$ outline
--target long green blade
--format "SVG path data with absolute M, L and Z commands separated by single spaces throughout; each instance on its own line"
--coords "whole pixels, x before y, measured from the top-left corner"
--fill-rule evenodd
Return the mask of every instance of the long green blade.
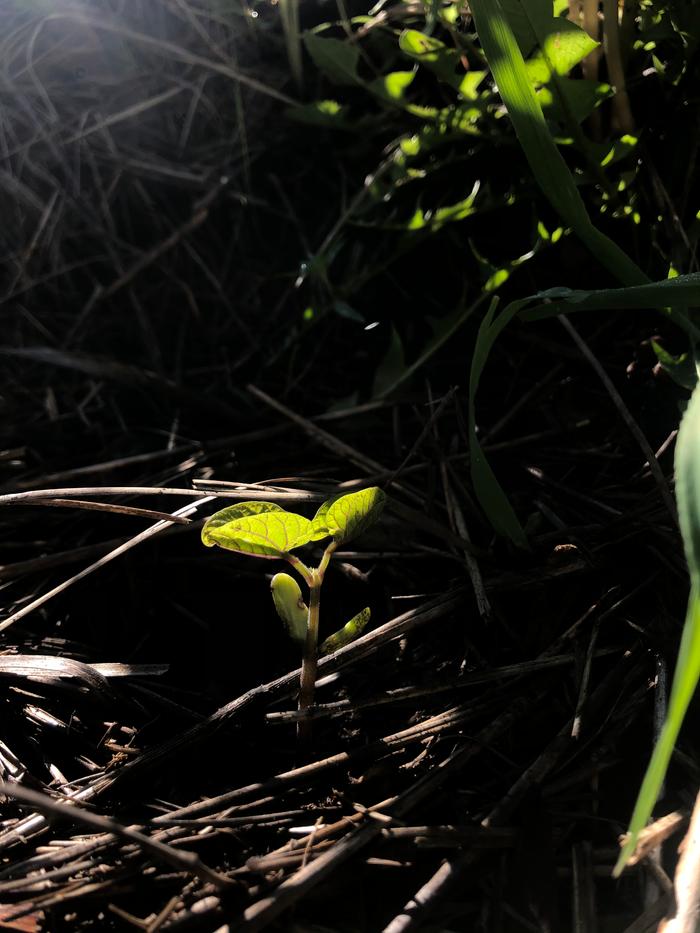
M 538 297 L 548 301 L 525 310 L 522 315 L 524 320 L 534 321 L 557 315 L 581 311 L 656 308 L 662 309 L 672 320 L 695 340 L 700 339 L 700 331 L 687 316 L 685 308 L 700 304 L 700 273 L 690 273 L 659 282 L 654 282 L 634 287 L 593 290 L 576 290 L 557 288 L 541 293 Z
M 523 56 L 514 35 L 502 0 L 473 0 L 470 4 L 480 42 L 530 168 L 540 189 L 560 215 L 597 258 L 625 285 L 639 285 L 648 281 L 647 277 L 619 247 L 593 225 L 570 172 L 549 131 L 540 105 L 530 80 Z M 531 20 L 529 0 L 517 4 L 518 14 Z M 537 34 L 535 22 L 532 29 Z
M 471 477 L 475 493 L 481 506 L 495 531 L 508 538 L 518 547 L 528 548 L 526 536 L 511 504 L 491 468 L 478 440 L 475 403 L 480 379 L 492 348 L 499 334 L 529 300 L 514 302 L 509 305 L 496 317 L 497 299 L 493 299 L 479 329 L 472 357 L 469 388 L 469 433 Z
M 539 305 L 525 312 L 523 317 L 528 320 L 536 320 L 553 315 L 581 310 L 612 309 L 630 309 L 653 308 L 666 305 L 676 307 L 700 305 L 700 273 L 691 273 L 657 282 L 653 282 L 635 287 L 588 290 L 579 290 L 556 288 L 541 293 L 536 297 L 548 299 L 550 303 Z
M 628 838 L 615 867 L 614 874 L 619 875 L 635 848 L 639 834 L 649 819 L 658 796 L 684 717 L 700 677 L 700 387 L 696 387 L 682 421 L 677 442 L 675 462 L 678 513 L 691 580 L 691 590 L 671 692 L 666 720 L 645 775 L 629 828 Z
M 648 822 L 660 792 L 676 741 L 687 710 L 700 676 L 700 595 L 697 583 L 692 587 L 666 719 L 643 780 L 631 819 L 626 841 L 613 871 L 615 877 L 619 876 L 636 847 L 639 834 Z

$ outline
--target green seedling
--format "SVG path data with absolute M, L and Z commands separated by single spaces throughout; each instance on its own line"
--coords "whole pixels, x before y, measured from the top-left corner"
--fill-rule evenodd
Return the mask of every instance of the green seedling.
M 273 502 L 242 502 L 215 513 L 204 523 L 201 536 L 204 544 L 262 558 L 286 560 L 299 574 L 309 589 L 308 606 L 296 580 L 287 573 L 278 573 L 272 578 L 271 591 L 275 607 L 290 637 L 303 645 L 299 700 L 299 710 L 309 709 L 313 702 L 318 654 L 320 591 L 332 555 L 337 548 L 363 532 L 378 520 L 384 505 L 386 495 L 376 486 L 353 493 L 334 497 L 324 502 L 312 519 L 287 511 Z M 324 654 L 337 650 L 357 638 L 369 621 L 371 611 L 366 607 L 337 632 L 325 639 L 320 650 Z M 307 567 L 292 551 L 305 545 L 329 538 L 318 567 Z M 299 729 L 301 735 L 308 735 L 310 722 L 301 721 Z

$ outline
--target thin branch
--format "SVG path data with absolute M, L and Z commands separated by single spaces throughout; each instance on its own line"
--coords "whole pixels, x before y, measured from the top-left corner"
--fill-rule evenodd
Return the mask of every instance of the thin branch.
M 33 600 L 21 609 L 13 613 L 0 624 L 0 633 L 73 585 L 86 577 L 93 572 L 130 550 L 134 547 L 156 535 L 172 525 L 169 517 L 166 521 L 159 521 L 119 546 L 90 565 L 52 589 Z M 216 497 L 207 497 L 196 503 L 189 503 L 172 514 L 176 517 L 188 517 L 201 505 L 212 500 Z

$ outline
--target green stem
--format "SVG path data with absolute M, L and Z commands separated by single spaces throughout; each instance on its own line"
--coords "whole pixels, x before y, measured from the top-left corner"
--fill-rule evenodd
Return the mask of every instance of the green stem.
M 302 662 L 298 708 L 302 711 L 310 708 L 313 703 L 317 668 L 318 653 L 317 649 L 319 624 L 320 590 L 320 581 L 310 589 L 308 620 Z M 300 720 L 298 726 L 298 738 L 303 741 L 308 741 L 311 734 L 311 720 Z
M 317 569 L 317 573 L 320 578 L 320 584 L 322 582 L 331 557 L 337 546 L 337 542 L 333 539 L 326 548 L 318 568 Z
M 310 708 L 313 704 L 317 669 L 320 598 L 321 586 L 331 557 L 337 546 L 335 541 L 331 541 L 327 547 L 318 568 L 309 572 L 309 604 L 307 628 L 302 660 L 298 709 L 302 711 Z M 308 744 L 312 731 L 311 719 L 302 720 L 298 724 L 297 734 L 300 742 Z
M 286 556 L 286 560 L 294 567 L 303 578 L 311 590 L 315 571 L 307 567 L 301 560 L 289 552 Z

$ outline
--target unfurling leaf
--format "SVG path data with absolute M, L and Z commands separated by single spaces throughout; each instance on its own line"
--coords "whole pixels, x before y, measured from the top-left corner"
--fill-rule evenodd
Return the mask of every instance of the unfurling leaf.
M 283 622 L 290 637 L 295 641 L 304 642 L 306 637 L 308 614 L 308 608 L 303 599 L 300 588 L 296 580 L 286 573 L 278 573 L 271 580 L 271 592 L 276 611 Z
M 355 640 L 362 632 L 370 621 L 371 611 L 369 607 L 367 607 L 356 615 L 342 628 L 324 640 L 319 648 L 322 655 L 328 654 L 345 646 Z
M 341 544 L 359 535 L 378 520 L 386 499 L 384 492 L 378 487 L 370 487 L 359 491 L 331 499 L 323 504 L 312 521 L 311 541 L 327 536 L 333 537 L 337 544 Z
M 268 558 L 283 558 L 294 548 L 302 546 L 311 540 L 311 522 L 303 516 L 285 511 L 278 505 L 268 502 L 245 502 L 222 510 L 209 518 L 202 529 L 202 542 L 208 546 L 217 545 L 228 550 Z

